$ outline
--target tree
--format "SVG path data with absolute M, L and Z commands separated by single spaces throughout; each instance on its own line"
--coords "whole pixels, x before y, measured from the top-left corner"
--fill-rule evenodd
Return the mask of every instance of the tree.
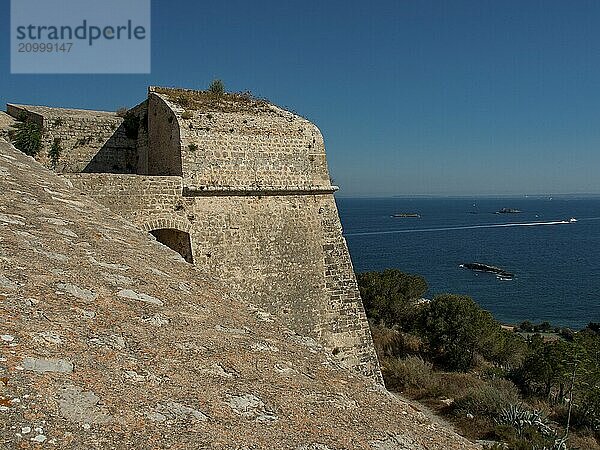
M 527 343 L 521 336 L 510 331 L 501 329 L 488 335 L 489 342 L 482 343 L 483 351 L 483 355 L 490 361 L 509 371 L 520 366 L 527 355 Z
M 565 396 L 565 385 L 569 380 L 572 367 L 572 360 L 575 354 L 579 353 L 574 344 L 561 340 L 546 343 L 538 334 L 531 339 L 529 346 L 530 354 L 523 362 L 522 366 L 515 373 L 515 382 L 527 392 L 542 397 L 552 402 L 552 394 L 555 393 L 554 402 L 563 403 Z
M 419 298 L 427 291 L 428 287 L 424 277 L 406 274 L 396 269 L 388 269 L 382 272 L 372 272 L 362 273 L 357 276 L 359 288 L 367 314 L 371 322 L 384 325 L 390 328 L 394 327 L 406 330 L 412 329 L 416 324 L 416 317 L 417 311 L 414 304 L 414 300 Z
M 470 297 L 447 294 L 435 296 L 425 315 L 424 330 L 434 360 L 449 370 L 458 371 L 467 371 L 473 368 L 477 354 L 489 357 L 491 352 L 490 346 L 501 333 L 501 329 L 490 313 L 481 309 Z

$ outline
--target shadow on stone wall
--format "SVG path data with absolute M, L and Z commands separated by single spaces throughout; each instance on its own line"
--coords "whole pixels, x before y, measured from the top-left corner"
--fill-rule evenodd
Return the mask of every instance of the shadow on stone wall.
M 138 155 L 136 143 L 136 139 L 127 137 L 125 124 L 121 124 L 115 131 L 113 135 L 106 141 L 81 172 L 86 173 L 103 173 L 126 174 L 135 174 L 137 169 L 138 161 Z
M 176 114 L 169 104 L 161 97 L 153 93 L 149 94 L 148 115 L 149 144 L 148 149 L 148 170 L 147 174 L 161 176 L 183 176 L 181 140 L 181 133 L 179 121 Z
M 150 231 L 150 232 L 159 242 L 177 252 L 189 263 L 193 264 L 193 260 L 190 236 L 189 233 L 174 229 L 158 229 Z

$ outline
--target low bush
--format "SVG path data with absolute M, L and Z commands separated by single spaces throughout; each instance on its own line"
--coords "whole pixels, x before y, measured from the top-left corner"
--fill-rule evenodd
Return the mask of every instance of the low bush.
M 390 390 L 395 391 L 401 391 L 407 389 L 414 391 L 429 391 L 437 381 L 431 364 L 416 356 L 410 356 L 403 359 L 386 358 L 382 362 L 382 369 L 386 383 L 386 387 Z
M 455 399 L 464 397 L 469 392 L 472 390 L 483 386 L 484 382 L 477 377 L 477 375 L 470 373 L 446 372 L 433 372 L 436 377 L 436 381 L 424 395 L 429 398 L 446 398 Z
M 519 403 L 520 399 L 517 388 L 509 381 L 501 379 L 497 379 L 483 383 L 482 385 L 471 388 L 465 395 L 457 399 L 454 403 L 454 408 L 457 413 L 462 414 L 471 414 L 474 416 L 483 416 L 491 418 L 498 417 L 502 411 L 508 408 L 513 404 Z
M 422 341 L 419 337 L 409 333 L 405 333 L 381 326 L 374 326 L 371 330 L 376 351 L 379 358 L 391 357 L 392 358 L 401 358 L 412 355 L 416 355 L 420 353 L 423 345 Z
M 542 449 L 553 450 L 567 450 L 570 449 L 566 435 L 554 428 L 550 423 L 545 414 L 538 410 L 530 410 L 526 408 L 521 404 L 513 404 L 501 411 L 496 420 L 497 425 L 496 430 L 497 436 L 507 443 L 507 449 L 528 450 Z

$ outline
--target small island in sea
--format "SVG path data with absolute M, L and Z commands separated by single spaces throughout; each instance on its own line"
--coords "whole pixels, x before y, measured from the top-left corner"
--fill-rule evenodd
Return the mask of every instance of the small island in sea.
M 468 269 L 479 272 L 483 272 L 495 274 L 497 278 L 505 280 L 510 280 L 514 278 L 514 274 L 507 271 L 501 268 L 494 266 L 481 263 L 475 262 L 473 263 L 465 263 L 460 265 L 459 267 Z

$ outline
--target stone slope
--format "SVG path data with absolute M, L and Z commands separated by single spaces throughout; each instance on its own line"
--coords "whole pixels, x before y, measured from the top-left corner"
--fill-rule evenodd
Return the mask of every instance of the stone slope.
M 130 448 L 303 449 L 464 449 L 477 447 L 439 426 L 363 378 L 336 366 L 312 340 L 292 333 L 268 313 L 232 297 L 179 256 L 109 210 L 83 196 L 76 195 L 70 185 L 0 139 L 0 403 L 0 448 Z
M 10 131 L 15 123 L 16 125 L 16 120 L 12 117 L 6 113 L 0 111 L 0 139 L 9 139 L 9 129 Z

